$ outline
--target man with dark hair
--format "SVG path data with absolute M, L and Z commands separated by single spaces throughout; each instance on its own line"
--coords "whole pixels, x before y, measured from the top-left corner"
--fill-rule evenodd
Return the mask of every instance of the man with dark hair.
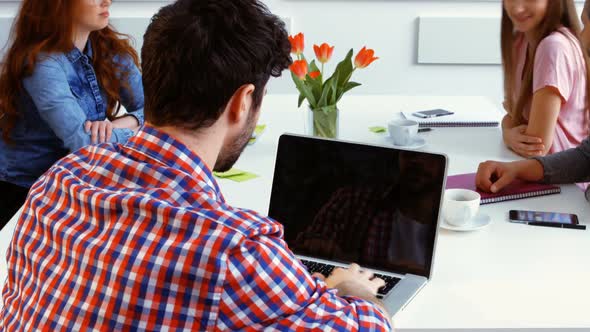
M 9 330 L 263 330 L 390 330 L 389 316 L 375 296 L 383 282 L 353 263 L 349 269 L 338 269 L 329 277 L 311 276 L 288 248 L 282 237 L 282 224 L 254 212 L 231 207 L 225 202 L 211 171 L 229 169 L 237 159 L 247 143 L 257 120 L 266 85 L 271 76 L 278 76 L 290 63 L 290 47 L 283 23 L 257 0 L 180 0 L 161 9 L 154 17 L 145 35 L 142 53 L 146 125 L 125 145 L 104 144 L 82 149 L 58 162 L 33 186 L 17 226 L 8 254 L 8 278 L 4 287 L 0 325 Z

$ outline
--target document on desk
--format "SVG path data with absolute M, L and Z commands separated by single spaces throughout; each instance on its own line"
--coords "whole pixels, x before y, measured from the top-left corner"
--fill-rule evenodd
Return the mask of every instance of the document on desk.
M 558 194 L 562 191 L 559 186 L 525 182 L 523 181 L 515 181 L 496 194 L 484 192 L 476 188 L 475 181 L 476 173 L 470 173 L 451 176 L 447 177 L 447 189 L 467 189 L 477 191 L 481 196 L 481 204 L 487 204 L 500 202 L 549 195 L 554 194 Z
M 501 120 L 502 114 L 498 112 L 492 112 L 489 114 L 481 114 L 481 112 L 470 112 L 448 109 L 455 114 L 429 118 L 421 118 L 413 115 L 414 111 L 408 112 L 402 112 L 403 116 L 408 119 L 418 122 L 421 127 L 498 127 Z

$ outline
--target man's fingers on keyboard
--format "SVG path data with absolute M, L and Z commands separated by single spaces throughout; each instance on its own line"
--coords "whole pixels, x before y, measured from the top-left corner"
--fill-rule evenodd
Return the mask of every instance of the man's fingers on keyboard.
M 357 272 L 361 269 L 359 265 L 355 263 L 354 263 L 350 264 L 350 265 L 348 269 L 352 272 Z
M 374 277 L 374 273 L 371 270 L 367 269 L 363 269 L 365 270 L 361 270 L 361 275 L 366 278 L 370 280 Z
M 323 281 L 327 278 L 322 274 L 320 273 L 313 273 L 312 276 L 313 277 L 317 278 Z
M 371 280 L 372 284 L 373 283 L 377 286 L 378 286 L 377 288 L 385 287 L 386 283 L 384 280 L 377 277 L 376 277 Z

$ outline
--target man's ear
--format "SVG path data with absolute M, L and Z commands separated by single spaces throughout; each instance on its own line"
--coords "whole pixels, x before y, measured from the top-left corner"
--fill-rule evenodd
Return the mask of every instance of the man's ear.
M 252 109 L 255 87 L 253 84 L 246 84 L 238 88 L 230 100 L 228 110 L 228 120 L 232 123 L 238 123 L 248 120 L 249 112 L 254 111 Z

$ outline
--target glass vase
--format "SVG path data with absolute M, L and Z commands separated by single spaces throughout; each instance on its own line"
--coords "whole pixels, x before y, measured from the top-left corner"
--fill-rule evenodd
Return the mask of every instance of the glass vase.
M 335 106 L 317 110 L 313 110 L 308 106 L 305 112 L 304 127 L 304 133 L 307 135 L 326 138 L 338 138 L 339 132 L 339 109 Z

